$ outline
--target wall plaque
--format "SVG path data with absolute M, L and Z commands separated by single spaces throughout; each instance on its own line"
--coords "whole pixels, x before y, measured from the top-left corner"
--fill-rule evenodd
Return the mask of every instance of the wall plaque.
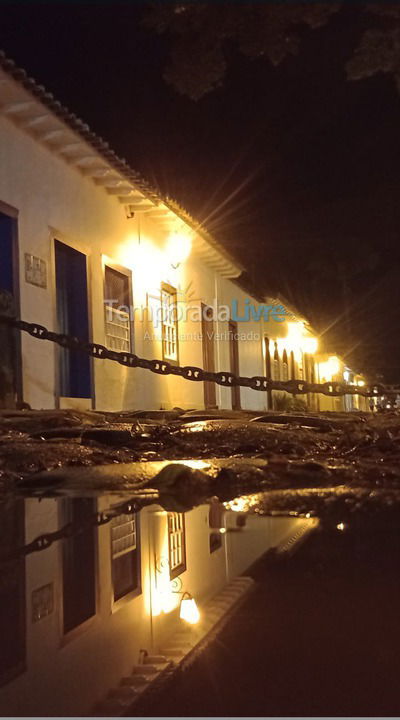
M 53 582 L 38 588 L 32 592 L 32 622 L 37 622 L 52 613 L 54 608 L 54 597 Z
M 46 289 L 47 287 L 47 266 L 44 260 L 26 252 L 25 255 L 25 278 L 26 282 L 41 288 Z

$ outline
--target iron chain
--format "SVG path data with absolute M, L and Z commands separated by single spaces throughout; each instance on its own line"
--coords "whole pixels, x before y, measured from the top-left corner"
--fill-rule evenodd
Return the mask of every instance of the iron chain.
M 39 552 L 47 549 L 56 542 L 74 537 L 82 533 L 91 528 L 99 527 L 108 523 L 114 518 L 120 515 L 138 512 L 146 503 L 146 501 L 135 498 L 135 500 L 128 500 L 108 510 L 94 513 L 81 523 L 68 523 L 58 530 L 40 535 L 28 544 L 18 547 L 12 555 L 0 556 L 0 566 L 16 560 L 20 560 L 25 557 L 35 552 Z M 155 502 L 153 498 L 150 502 Z
M 367 385 L 363 387 L 336 382 L 312 383 L 299 379 L 280 381 L 262 376 L 247 377 L 237 376 L 230 372 L 211 372 L 195 366 L 180 366 L 165 360 L 149 360 L 130 353 L 111 350 L 98 343 L 88 343 L 71 336 L 50 331 L 43 326 L 36 323 L 31 323 L 8 316 L 0 315 L 0 322 L 27 333 L 38 339 L 50 341 L 70 350 L 83 352 L 90 356 L 100 359 L 107 359 L 131 368 L 142 368 L 161 375 L 175 375 L 191 381 L 200 382 L 204 381 L 216 383 L 221 386 L 230 387 L 240 386 L 263 392 L 275 390 L 284 391 L 293 395 L 302 395 L 310 393 L 317 393 L 333 397 L 348 395 L 358 395 L 366 397 L 375 397 L 381 395 L 395 395 L 400 392 L 400 388 L 387 387 L 382 384 Z

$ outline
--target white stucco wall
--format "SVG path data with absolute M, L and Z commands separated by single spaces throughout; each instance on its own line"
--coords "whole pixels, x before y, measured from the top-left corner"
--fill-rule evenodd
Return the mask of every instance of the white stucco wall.
M 228 532 L 226 536 L 227 577 L 229 581 L 248 570 L 264 553 L 282 543 L 307 521 L 303 518 L 285 517 L 263 517 L 250 514 L 246 516 L 246 526 L 238 532 Z M 227 525 L 233 527 L 236 513 L 230 513 L 231 517 L 227 518 Z
M 234 298 L 245 295 L 232 281 L 216 277 L 216 273 L 197 258 L 191 257 L 175 271 L 165 259 L 166 233 L 156 222 L 143 216 L 126 220 L 124 207 L 104 190 L 5 118 L 0 117 L 0 202 L 18 211 L 20 297 L 21 315 L 24 319 L 40 323 L 51 329 L 56 329 L 55 305 L 54 238 L 63 242 L 87 255 L 90 319 L 93 342 L 105 343 L 103 265 L 110 261 L 132 271 L 133 303 L 136 308 L 147 306 L 149 293 L 156 296 L 162 282 L 167 282 L 190 296 L 190 304 L 200 303 L 213 304 L 216 297 L 229 305 Z M 106 361 L 94 361 L 95 407 L 99 409 L 158 408 L 199 408 L 204 404 L 202 383 L 189 383 L 179 378 L 161 378 L 142 370 L 129 370 Z M 41 343 L 24 334 L 22 340 L 23 380 L 24 400 L 34 408 L 53 407 L 56 401 L 57 348 L 47 343 Z M 202 365 L 202 340 L 192 340 L 193 334 L 201 332 L 201 324 L 188 320 L 179 324 L 179 334 L 189 339 L 180 339 L 179 360 L 181 364 Z M 134 317 L 134 351 L 149 358 L 162 358 L 161 341 L 146 338 L 146 329 L 151 337 L 155 327 Z M 263 374 L 262 342 L 240 343 L 240 369 L 243 374 Z M 45 290 L 26 283 L 24 275 L 24 252 L 43 258 L 47 264 L 48 283 Z M 229 341 L 221 341 L 216 349 L 217 369 L 229 369 Z M 265 405 L 264 399 L 251 391 L 243 391 L 243 406 L 262 409 Z M 231 407 L 230 391 L 217 389 L 217 405 Z M 218 323 L 217 332 L 227 332 L 227 323 Z
M 113 602 L 110 526 L 105 524 L 95 531 L 96 560 L 95 567 L 96 614 L 64 636 L 63 627 L 63 559 L 61 542 L 55 542 L 47 549 L 27 556 L 25 567 L 26 639 L 26 670 L 0 688 L 0 713 L 6 715 L 60 715 L 60 710 L 67 715 L 80 715 L 90 713 L 95 703 L 103 699 L 111 688 L 118 686 L 121 678 L 131 674 L 133 666 L 138 663 L 140 649 L 159 651 L 180 624 L 178 609 L 181 596 L 171 592 L 168 564 L 163 563 L 168 556 L 167 513 L 153 504 L 142 511 L 140 519 L 141 575 L 141 594 Z M 221 547 L 210 554 L 209 505 L 203 505 L 185 514 L 186 542 L 186 569 L 180 576 L 182 590 L 189 591 L 200 605 L 226 585 L 232 578 L 243 572 L 259 557 L 288 534 L 295 531 L 298 520 L 292 519 L 249 517 L 247 526 L 240 532 L 223 534 Z M 63 523 L 59 499 L 29 500 L 25 500 L 25 542 L 29 542 L 43 533 L 57 530 Z M 36 622 L 32 622 L 32 591 L 50 583 L 54 586 L 54 608 L 52 613 Z M 98 510 L 105 510 L 123 498 L 102 496 L 98 501 Z
M 105 344 L 104 301 L 104 265 L 112 263 L 131 273 L 134 314 L 132 351 L 147 358 L 162 359 L 161 331 L 148 317 L 148 308 L 159 309 L 160 283 L 168 283 L 178 290 L 181 307 L 206 305 L 232 308 L 235 300 L 240 317 L 244 315 L 246 298 L 258 304 L 232 280 L 222 277 L 194 252 L 176 270 L 172 267 L 166 253 L 168 233 L 157 220 L 138 213 L 131 219 L 126 218 L 124 206 L 104 189 L 2 115 L 0 121 L 0 210 L 10 205 L 18 214 L 20 300 L 21 318 L 42 324 L 50 329 L 57 330 L 55 292 L 54 239 L 58 240 L 82 252 L 87 258 L 89 308 L 91 340 Z M 178 377 L 162 377 L 140 369 L 128 369 L 109 361 L 94 360 L 92 364 L 94 383 L 93 407 L 100 410 L 139 409 L 170 409 L 177 406 L 186 409 L 204 408 L 203 383 L 189 382 Z M 58 347 L 22 334 L 23 396 L 33 408 L 55 407 L 58 401 L 57 385 Z M 272 340 L 287 336 L 287 322 L 249 320 L 237 323 L 239 338 L 239 373 L 248 376 L 265 374 L 264 334 Z M 203 366 L 203 360 L 200 322 L 188 313 L 178 324 L 180 365 Z M 227 320 L 215 321 L 215 369 L 231 371 Z M 47 288 L 43 289 L 25 282 L 24 253 L 31 253 L 47 263 Z M 267 394 L 241 387 L 241 408 L 261 411 L 268 408 Z M 231 409 L 231 389 L 216 386 L 216 403 L 219 408 Z

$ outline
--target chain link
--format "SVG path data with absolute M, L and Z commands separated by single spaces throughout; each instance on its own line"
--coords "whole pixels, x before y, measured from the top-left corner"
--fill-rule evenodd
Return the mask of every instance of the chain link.
M 32 541 L 24 546 L 18 547 L 14 553 L 6 556 L 0 555 L 0 566 L 13 561 L 17 561 L 35 552 L 39 552 L 47 549 L 56 542 L 74 537 L 93 527 L 93 528 L 103 526 L 119 515 L 138 512 L 142 507 L 150 502 L 153 503 L 158 496 L 155 492 L 150 498 L 150 493 L 146 499 L 131 499 L 102 512 L 95 512 L 83 522 L 79 523 L 69 523 L 56 531 L 43 534 L 37 537 Z
M 359 395 L 365 397 L 376 397 L 382 395 L 397 395 L 400 391 L 400 387 L 388 386 L 381 384 L 366 385 L 362 387 L 338 382 L 312 383 L 298 379 L 280 381 L 261 376 L 248 377 L 236 376 L 232 373 L 227 371 L 217 372 L 206 371 L 199 367 L 193 366 L 181 366 L 162 360 L 142 358 L 132 353 L 113 351 L 100 344 L 84 342 L 75 337 L 50 331 L 42 325 L 28 322 L 8 316 L 0 315 L 0 322 L 27 333 L 38 339 L 50 341 L 70 350 L 83 352 L 95 358 L 110 360 L 131 368 L 142 368 L 161 375 L 175 375 L 194 382 L 208 381 L 227 387 L 241 386 L 264 392 L 274 390 L 284 391 L 293 395 L 302 395 L 310 393 L 317 393 L 333 397 L 348 395 Z

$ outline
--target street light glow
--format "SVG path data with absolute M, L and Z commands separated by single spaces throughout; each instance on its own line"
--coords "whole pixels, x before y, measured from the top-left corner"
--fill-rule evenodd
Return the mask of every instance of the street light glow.
M 190 254 L 192 245 L 191 239 L 187 234 L 180 232 L 174 232 L 170 234 L 167 242 L 166 253 L 171 266 L 175 269 L 181 264 L 186 261 Z
M 303 352 L 304 352 L 308 354 L 314 354 L 317 352 L 318 348 L 318 339 L 314 337 L 307 337 L 303 339 L 302 346 Z

